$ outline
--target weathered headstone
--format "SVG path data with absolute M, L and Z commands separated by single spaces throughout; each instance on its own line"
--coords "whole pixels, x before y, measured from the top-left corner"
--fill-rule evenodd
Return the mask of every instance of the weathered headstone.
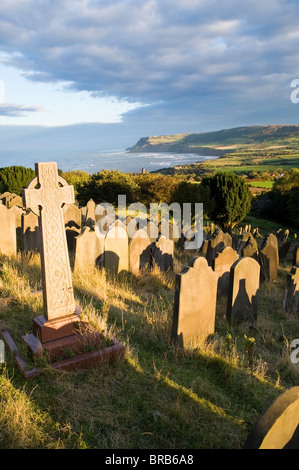
M 259 261 L 261 268 L 261 276 L 262 280 L 271 281 L 277 281 L 277 272 L 279 263 L 279 259 L 278 244 L 276 236 L 272 234 L 270 234 L 263 243 L 259 252 Z
M 283 308 L 285 313 L 299 315 L 299 266 L 293 266 L 291 272 L 287 274 L 285 289 L 283 303 Z
M 16 256 L 17 251 L 16 230 L 16 218 L 15 214 L 8 209 L 2 204 L 0 204 L 0 225 L 1 229 L 0 234 L 0 253 L 1 253 L 9 257 Z
M 154 242 L 151 246 L 152 257 L 154 262 L 162 271 L 166 271 L 173 268 L 174 245 L 174 241 L 166 238 L 162 234 L 155 243 Z
M 227 295 L 229 286 L 230 269 L 234 262 L 238 260 L 239 256 L 237 252 L 231 247 L 225 247 L 222 251 L 217 254 L 213 261 L 213 265 L 212 266 L 214 271 L 217 275 L 218 282 L 217 289 L 220 295 Z
M 243 448 L 246 449 L 297 449 L 299 448 L 299 387 L 293 387 L 282 393 L 266 410 L 254 425 L 246 440 Z
M 136 275 L 140 274 L 140 269 L 146 267 L 150 262 L 150 246 L 151 244 L 149 236 L 145 230 L 138 230 L 132 237 L 129 243 L 129 266 L 130 272 Z
M 121 272 L 129 270 L 129 264 L 128 241 L 128 237 L 126 229 L 120 226 L 113 226 L 109 228 L 105 238 L 104 253 L 104 266 L 107 270 L 116 274 L 120 274 Z
M 255 324 L 257 317 L 258 296 L 260 277 L 260 267 L 258 262 L 252 258 L 247 257 L 240 259 L 233 264 L 230 271 L 229 291 L 227 309 L 227 319 L 230 324 L 238 324 L 245 322 L 252 324 Z
M 174 304 L 172 330 L 172 340 L 180 346 L 186 348 L 190 348 L 195 347 L 197 343 L 206 340 L 208 336 L 214 333 L 215 329 L 216 302 L 217 292 L 217 276 L 209 265 L 204 257 L 198 257 L 190 263 L 191 265 L 183 269 L 181 273 L 176 275 Z
M 100 237 L 96 231 L 92 230 L 87 226 L 83 228 L 83 232 L 74 239 L 75 246 L 74 265 L 74 269 L 93 267 L 97 266 L 102 267 L 103 258 L 104 250 L 104 236 Z

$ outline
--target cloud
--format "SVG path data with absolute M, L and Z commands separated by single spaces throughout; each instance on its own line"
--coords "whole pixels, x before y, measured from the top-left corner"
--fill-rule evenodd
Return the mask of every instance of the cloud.
M 41 107 L 33 106 L 18 105 L 14 104 L 0 103 L 0 116 L 13 117 L 20 117 L 25 115 L 29 113 L 41 112 L 45 110 Z
M 241 105 L 250 110 L 254 105 L 269 113 L 269 102 L 273 112 L 281 107 L 289 90 L 290 81 L 299 75 L 299 64 L 297 50 L 299 5 L 295 1 L 281 0 L 250 0 L 243 2 L 236 0 L 219 1 L 187 0 L 183 2 L 178 0 L 2 0 L 0 6 L 0 37 L 1 49 L 6 55 L 6 64 L 19 68 L 27 79 L 39 82 L 65 82 L 70 91 L 87 91 L 98 97 L 112 96 L 122 100 L 151 104 L 155 113 L 157 103 L 160 109 L 192 114 L 201 109 L 211 113 L 225 107 L 235 113 Z

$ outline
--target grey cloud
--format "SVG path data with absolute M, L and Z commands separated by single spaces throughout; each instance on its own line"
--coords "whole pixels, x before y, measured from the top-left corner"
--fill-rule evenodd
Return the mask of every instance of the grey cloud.
M 138 100 L 144 103 L 163 103 L 181 107 L 183 102 L 189 105 L 196 99 L 197 106 L 209 107 L 205 103 L 219 103 L 225 93 L 227 106 L 232 105 L 238 97 L 244 105 L 250 106 L 254 94 L 256 101 L 268 108 L 269 98 L 278 104 L 292 79 L 299 75 L 299 64 L 296 54 L 299 5 L 295 2 L 284 0 L 250 0 L 243 2 L 236 0 L 219 1 L 177 0 L 116 0 L 112 1 L 64 0 L 2 0 L 0 7 L 0 40 L 4 51 L 11 55 L 9 63 L 23 71 L 29 79 L 37 81 L 67 81 L 71 90 L 86 90 L 100 96 L 110 95 L 131 101 Z
M 26 115 L 27 113 L 38 112 L 44 111 L 44 109 L 40 107 L 34 106 L 30 106 L 20 105 L 14 104 L 0 103 L 0 116 L 14 117 L 18 117 Z

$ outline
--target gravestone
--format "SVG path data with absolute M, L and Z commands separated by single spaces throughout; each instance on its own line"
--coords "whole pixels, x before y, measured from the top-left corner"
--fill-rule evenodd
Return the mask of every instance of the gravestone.
M 87 320 L 80 317 L 80 309 L 75 303 L 72 282 L 62 205 L 74 203 L 74 195 L 73 186 L 69 186 L 64 179 L 58 176 L 56 162 L 36 164 L 36 176 L 23 192 L 24 206 L 31 209 L 38 216 L 41 238 L 40 250 L 44 306 L 44 315 L 34 318 L 33 323 L 33 333 L 21 337 L 36 358 L 47 352 L 52 367 L 70 369 L 81 367 L 87 368 L 103 360 L 104 355 L 109 360 L 114 360 L 114 354 L 123 354 L 124 348 L 120 343 L 113 341 L 113 346 L 101 349 L 96 349 L 103 340 L 103 334 L 92 329 Z M 16 353 L 16 359 L 26 378 L 40 372 L 36 369 L 30 372 L 26 371 L 26 363 Z M 73 352 L 73 357 L 59 360 L 66 350 Z M 7 344 L 12 344 L 10 336 L 6 333 Z M 86 352 L 86 347 L 93 347 L 92 352 Z
M 246 449 L 297 449 L 299 448 L 299 387 L 293 387 L 281 394 L 266 410 L 261 417 L 257 420 L 247 438 L 243 448 Z
M 150 246 L 151 244 L 149 236 L 145 230 L 138 230 L 132 237 L 129 243 L 129 266 L 130 272 L 136 275 L 140 274 L 140 269 L 146 267 L 150 262 Z
M 151 245 L 151 254 L 153 261 L 162 271 L 166 271 L 173 268 L 174 241 L 166 238 L 165 236 L 161 235 L 156 242 Z
M 231 247 L 225 247 L 222 251 L 217 254 L 213 261 L 212 267 L 217 276 L 218 281 L 217 286 L 218 293 L 221 295 L 227 295 L 229 286 L 230 269 L 234 262 L 238 260 L 239 256 L 237 252 Z
M 238 324 L 245 322 L 252 324 L 255 324 L 257 317 L 258 294 L 260 278 L 260 267 L 258 262 L 252 258 L 247 257 L 240 259 L 233 264 L 230 271 L 229 291 L 227 309 L 227 319 L 230 324 Z
M 294 248 L 292 256 L 292 265 L 295 266 L 299 266 L 299 245 L 296 245 Z
M 8 209 L 2 204 L 0 204 L 0 253 L 10 257 L 16 256 L 17 251 L 16 228 L 16 218 L 15 214 Z
M 271 233 L 264 241 L 259 252 L 259 261 L 261 268 L 261 279 L 268 281 L 277 281 L 277 272 L 279 263 L 279 259 L 278 244 L 276 236 Z
M 285 289 L 283 303 L 283 308 L 285 313 L 299 315 L 299 266 L 293 266 L 290 273 L 287 274 Z
M 37 176 L 29 185 L 27 189 L 23 190 L 23 196 L 24 206 L 28 208 L 38 216 L 42 244 L 40 250 L 42 267 L 43 281 L 44 316 L 47 320 L 51 320 L 68 315 L 73 315 L 76 311 L 76 306 L 74 300 L 68 251 L 65 230 L 64 218 L 62 208 L 62 204 L 69 204 L 74 202 L 74 195 L 73 186 L 69 186 L 57 173 L 57 167 L 55 163 L 39 163 L 36 167 Z M 39 189 L 34 188 L 39 183 Z
M 22 250 L 26 253 L 33 251 L 40 252 L 40 230 L 38 220 L 38 215 L 28 210 L 22 214 L 21 219 L 21 242 Z
M 208 336 L 214 333 L 215 329 L 216 302 L 217 290 L 217 276 L 209 265 L 204 257 L 199 257 L 191 261 L 190 266 L 184 268 L 181 273 L 176 275 L 172 331 L 172 340 L 181 347 L 188 348 L 195 347 L 198 343 L 206 340 Z
M 225 234 L 222 230 L 219 230 L 209 241 L 206 258 L 208 262 L 209 265 L 212 266 L 213 259 L 216 257 L 217 253 L 219 253 L 223 248 L 227 246 L 232 247 L 232 238 L 230 234 L 226 232 Z
M 120 274 L 121 272 L 130 270 L 129 269 L 128 237 L 126 229 L 117 225 L 109 227 L 108 231 L 105 238 L 104 247 L 104 266 L 107 270 L 116 274 Z
M 98 236 L 97 232 L 85 226 L 82 233 L 77 236 L 74 240 L 75 251 L 74 252 L 74 268 L 79 269 L 98 266 L 102 268 L 102 260 L 104 252 L 104 236 Z

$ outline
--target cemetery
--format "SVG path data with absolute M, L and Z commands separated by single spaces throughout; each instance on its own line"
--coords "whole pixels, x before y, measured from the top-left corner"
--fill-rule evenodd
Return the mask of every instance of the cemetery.
M 182 234 L 176 235 L 170 222 L 166 238 L 162 221 L 155 236 L 148 219 L 146 227 L 133 217 L 113 219 L 108 213 L 100 210 L 91 198 L 83 208 L 75 199 L 73 188 L 58 173 L 55 163 L 37 163 L 35 177 L 23 191 L 22 199 L 7 193 L 0 196 L 0 321 L 1 339 L 5 346 L 5 360 L 0 365 L 0 397 L 3 414 L 0 421 L 0 448 L 188 449 L 229 449 L 298 448 L 299 362 L 291 360 L 292 340 L 299 338 L 299 248 L 297 234 L 284 228 L 272 233 L 260 233 L 259 228 L 240 223 L 228 233 L 209 221 L 204 225 L 202 245 L 198 249 L 185 250 Z M 185 231 L 184 240 L 190 239 Z

